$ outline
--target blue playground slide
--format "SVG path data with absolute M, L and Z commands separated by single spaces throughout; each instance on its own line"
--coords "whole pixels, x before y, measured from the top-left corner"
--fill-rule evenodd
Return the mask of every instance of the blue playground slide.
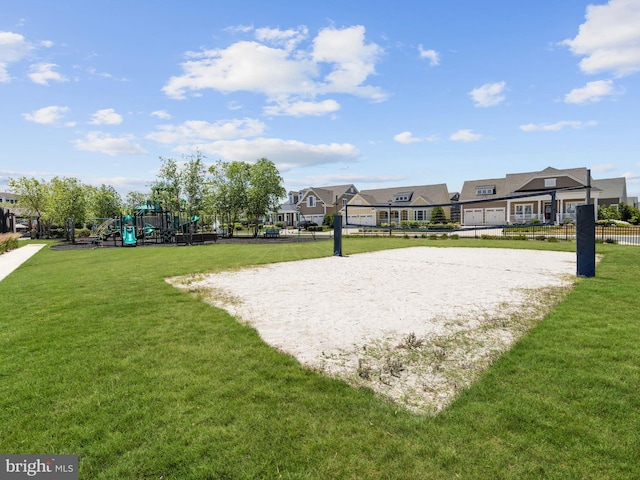
M 123 245 L 128 246 L 137 246 L 137 241 L 135 233 L 135 228 L 133 225 L 133 218 L 128 215 L 124 219 L 124 227 L 122 233 Z

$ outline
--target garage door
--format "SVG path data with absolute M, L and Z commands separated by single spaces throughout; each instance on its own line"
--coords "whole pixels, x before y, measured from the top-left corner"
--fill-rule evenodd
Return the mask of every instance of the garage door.
M 486 208 L 485 211 L 485 225 L 505 225 L 505 208 Z
M 360 225 L 371 226 L 375 225 L 374 217 L 370 214 L 366 215 L 349 215 L 348 219 L 348 223 L 354 225 Z
M 483 209 L 464 209 L 464 225 L 483 225 Z

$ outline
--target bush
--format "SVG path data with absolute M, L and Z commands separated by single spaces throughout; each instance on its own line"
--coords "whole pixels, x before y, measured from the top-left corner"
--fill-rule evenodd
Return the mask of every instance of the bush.
M 334 226 L 334 222 L 335 214 L 333 213 L 329 213 L 331 214 L 326 214 L 323 218 L 323 220 L 322 225 L 327 227 L 329 228 L 333 228 Z
M 9 234 L 0 234 L 0 253 L 2 253 L 18 248 L 18 239 L 20 236 L 20 234 L 15 234 L 11 233 Z
M 90 236 L 91 234 L 91 230 L 87 228 L 81 228 L 75 230 L 75 236 L 78 238 L 85 238 Z
M 434 207 L 431 213 L 431 223 L 443 224 L 447 222 L 446 215 L 443 208 L 439 206 L 435 207 Z

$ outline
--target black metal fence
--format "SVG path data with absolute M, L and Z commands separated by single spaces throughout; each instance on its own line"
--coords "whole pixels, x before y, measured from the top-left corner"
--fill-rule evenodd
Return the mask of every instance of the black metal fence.
M 367 226 L 351 227 L 351 234 L 367 236 L 398 236 L 407 235 L 413 237 L 440 238 L 455 236 L 462 238 L 474 238 L 511 237 L 515 239 L 529 239 L 559 241 L 575 241 L 576 235 L 575 225 L 570 224 L 562 225 L 518 225 L 447 228 L 439 228 L 435 226 L 423 229 L 376 226 Z M 640 246 L 640 226 L 627 226 L 595 225 L 596 242 L 598 242 Z
M 509 226 L 501 227 L 502 232 L 501 236 L 525 237 L 529 239 L 536 239 L 541 240 L 553 238 L 566 241 L 575 240 L 576 234 L 576 230 L 575 225 L 568 224 L 558 226 L 548 225 Z M 640 245 L 640 227 L 634 226 L 596 225 L 595 230 L 596 241 L 607 243 L 629 244 L 634 245 Z

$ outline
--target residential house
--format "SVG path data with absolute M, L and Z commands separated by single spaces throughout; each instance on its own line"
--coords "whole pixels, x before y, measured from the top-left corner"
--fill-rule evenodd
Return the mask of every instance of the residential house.
M 341 210 L 344 225 L 377 225 L 394 223 L 399 226 L 402 221 L 430 221 L 431 213 L 436 204 L 442 206 L 448 219 L 451 215 L 450 198 L 446 184 L 439 184 L 435 185 L 407 186 L 381 189 L 363 190 L 353 196 Z
M 0 203 L 4 204 L 8 204 L 13 205 L 17 203 L 18 199 L 17 195 L 11 193 L 5 192 L 0 192 Z
M 352 184 L 334 186 L 312 187 L 296 192 L 289 192 L 288 203 L 283 204 L 278 211 L 278 221 L 282 221 L 284 226 L 297 226 L 298 221 L 309 221 L 321 225 L 326 214 L 335 214 L 342 206 L 346 205 L 351 198 L 358 193 L 358 189 Z
M 586 203 L 587 188 L 590 187 L 590 200 L 596 207 L 600 204 L 615 204 L 626 201 L 626 183 L 624 178 L 620 179 L 593 180 L 589 175 L 589 170 L 585 168 L 559 169 L 550 167 L 538 172 L 508 174 L 503 178 L 464 181 L 459 200 L 462 208 L 461 218 L 463 225 L 501 225 L 507 223 L 526 223 L 535 219 L 544 223 L 560 223 L 575 220 L 576 206 Z

